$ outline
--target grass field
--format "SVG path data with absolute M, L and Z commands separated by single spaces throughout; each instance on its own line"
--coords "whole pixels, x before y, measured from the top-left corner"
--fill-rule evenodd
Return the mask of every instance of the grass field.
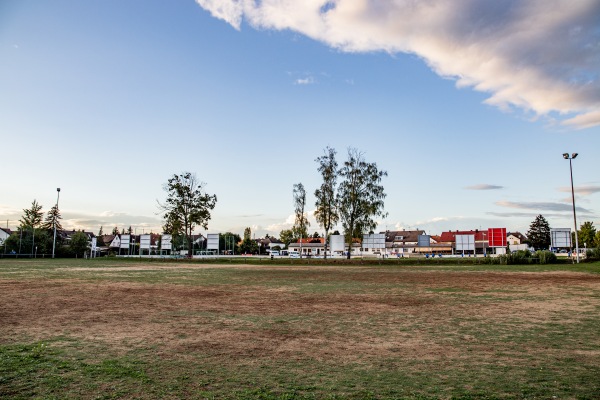
M 94 260 L 0 260 L 0 398 L 110 399 L 115 398 L 187 398 L 334 399 L 453 398 L 600 399 L 600 263 L 550 266 L 411 265 L 406 263 L 312 265 L 304 263 L 228 263 L 152 262 L 137 260 L 98 259 Z

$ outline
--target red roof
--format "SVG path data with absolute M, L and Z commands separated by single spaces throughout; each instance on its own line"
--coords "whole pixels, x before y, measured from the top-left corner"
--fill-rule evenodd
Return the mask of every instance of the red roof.
M 302 238 L 296 243 L 304 243 L 302 244 L 311 243 L 324 243 L 326 239 L 322 238 Z
M 457 241 L 455 240 L 456 235 L 475 235 L 475 241 L 487 241 L 488 239 L 487 231 L 471 230 L 467 231 L 454 231 L 442 232 L 441 236 L 440 241 L 446 243 L 453 242 Z

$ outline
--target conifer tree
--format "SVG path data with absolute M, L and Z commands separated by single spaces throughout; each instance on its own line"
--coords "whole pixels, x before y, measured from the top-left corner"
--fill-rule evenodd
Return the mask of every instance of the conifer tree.
M 64 230 L 59 220 L 63 218 L 62 217 L 58 208 L 55 204 L 48 212 L 42 226 L 43 229 L 49 231 L 53 231 L 56 223 L 56 231 Z
M 550 226 L 546 219 L 540 214 L 535 219 L 531 224 L 527 236 L 531 246 L 538 250 L 545 250 L 549 248 L 551 243 Z

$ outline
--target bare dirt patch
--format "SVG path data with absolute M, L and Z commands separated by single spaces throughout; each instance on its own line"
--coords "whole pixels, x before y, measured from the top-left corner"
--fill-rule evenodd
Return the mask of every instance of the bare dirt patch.
M 16 338 L 26 337 L 40 340 L 61 335 L 105 343 L 116 349 L 126 350 L 132 346 L 158 346 L 164 357 L 197 355 L 233 359 L 248 363 L 261 358 L 336 360 L 341 363 L 365 359 L 373 361 L 380 357 L 399 357 L 410 360 L 436 359 L 458 356 L 465 344 L 477 344 L 481 339 L 473 332 L 464 329 L 479 324 L 505 324 L 507 320 L 525 324 L 577 320 L 582 312 L 598 310 L 600 306 L 600 276 L 576 273 L 445 272 L 396 271 L 339 267 L 313 268 L 245 266 L 216 266 L 236 270 L 284 271 L 297 276 L 299 286 L 290 286 L 289 277 L 278 286 L 279 275 L 264 275 L 250 285 L 170 284 L 127 282 L 112 280 L 95 283 L 76 279 L 50 280 L 0 280 L 0 341 L 7 343 Z M 313 293 L 300 289 L 311 280 L 322 283 L 360 283 L 371 288 L 359 293 L 350 293 L 336 288 Z M 128 271 L 200 269 L 216 267 L 179 264 L 175 266 L 147 265 L 118 268 L 99 268 L 98 271 Z M 596 292 L 582 300 L 578 294 Z M 80 268 L 89 273 L 94 268 Z

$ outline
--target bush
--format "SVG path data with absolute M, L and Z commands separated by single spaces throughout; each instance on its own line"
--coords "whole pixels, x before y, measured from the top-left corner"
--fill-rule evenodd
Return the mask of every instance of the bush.
M 535 253 L 535 257 L 539 259 L 539 263 L 542 264 L 551 264 L 556 263 L 557 259 L 557 258 L 556 254 L 550 251 L 546 250 L 539 250 Z
M 596 261 L 600 260 L 600 248 L 591 248 L 586 250 L 586 260 L 589 261 Z

